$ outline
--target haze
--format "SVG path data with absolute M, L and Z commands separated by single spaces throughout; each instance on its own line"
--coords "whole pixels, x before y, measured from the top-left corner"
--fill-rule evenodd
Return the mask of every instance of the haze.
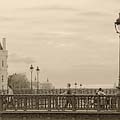
M 27 75 L 30 76 L 29 68 L 32 63 L 36 69 L 38 65 L 41 69 L 41 77 L 40 81 L 45 81 L 48 77 L 51 82 L 57 87 L 65 87 L 69 81 L 72 85 L 76 82 L 79 84 L 92 85 L 103 85 L 113 84 L 118 82 L 118 36 L 115 32 L 114 27 L 114 22 L 117 18 L 120 11 L 120 0 L 57 0 L 0 0 L 0 38 L 6 37 L 7 41 L 7 48 L 9 52 L 8 65 L 8 70 L 9 74 L 22 72 L 26 72 Z

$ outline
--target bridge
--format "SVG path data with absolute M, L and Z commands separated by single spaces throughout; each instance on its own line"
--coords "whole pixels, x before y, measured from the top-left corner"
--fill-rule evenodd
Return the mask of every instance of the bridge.
M 95 95 L 76 95 L 78 94 L 72 95 L 60 95 L 56 94 L 52 95 L 41 94 L 43 95 L 37 94 L 38 95 L 28 94 L 23 95 L 17 94 L 15 95 L 0 95 L 0 120 L 14 120 L 12 119 L 19 120 L 51 120 L 49 119 L 58 120 L 56 119 L 62 120 L 60 119 L 69 120 L 119 120 L 120 118 L 120 96 L 118 95 L 107 95 L 103 96 Z

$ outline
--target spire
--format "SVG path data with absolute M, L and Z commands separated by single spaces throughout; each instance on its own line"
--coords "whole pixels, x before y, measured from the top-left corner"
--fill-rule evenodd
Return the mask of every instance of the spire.
M 3 48 L 0 42 L 0 50 L 3 50 Z

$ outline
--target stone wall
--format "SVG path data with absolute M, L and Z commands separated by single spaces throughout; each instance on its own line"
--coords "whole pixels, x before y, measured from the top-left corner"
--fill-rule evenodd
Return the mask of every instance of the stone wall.
M 16 112 L 10 112 L 12 113 L 8 112 L 10 113 L 5 112 L 7 113 L 1 113 L 1 115 L 0 120 L 120 120 L 120 113 L 114 112 L 116 113 L 112 112 L 114 113 L 106 112 L 107 113 L 103 112 L 87 112 L 89 113 L 85 112 L 78 113 L 76 112 L 44 112 L 46 113 L 42 112 L 18 112 L 20 113 Z

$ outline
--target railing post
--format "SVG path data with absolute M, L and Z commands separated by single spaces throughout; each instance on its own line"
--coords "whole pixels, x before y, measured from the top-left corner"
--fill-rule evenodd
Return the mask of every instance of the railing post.
M 51 96 L 49 94 L 48 99 L 48 111 L 51 111 Z
M 3 106 L 2 103 L 3 105 L 2 100 L 2 95 L 0 95 L 0 113 L 2 110 Z
M 97 95 L 97 110 L 99 113 L 100 109 L 100 104 L 101 100 L 100 102 L 100 97 L 101 96 Z
M 73 95 L 73 99 L 72 108 L 73 111 L 76 111 L 76 97 L 77 96 Z
M 28 110 L 27 109 L 27 96 L 24 96 L 24 111 Z
M 36 109 L 39 110 L 39 96 L 37 94 L 36 99 Z
M 120 111 L 120 86 L 118 86 L 117 89 L 117 111 Z
M 55 99 L 55 107 L 58 111 L 59 109 L 59 96 L 57 94 L 54 99 Z
M 2 110 L 2 103 L 3 105 L 2 100 L 2 95 L 0 95 L 0 120 L 2 120 L 2 112 L 1 114 Z
M 118 94 L 117 97 L 117 103 L 118 105 L 117 108 L 118 106 L 117 111 L 120 111 L 120 94 Z

